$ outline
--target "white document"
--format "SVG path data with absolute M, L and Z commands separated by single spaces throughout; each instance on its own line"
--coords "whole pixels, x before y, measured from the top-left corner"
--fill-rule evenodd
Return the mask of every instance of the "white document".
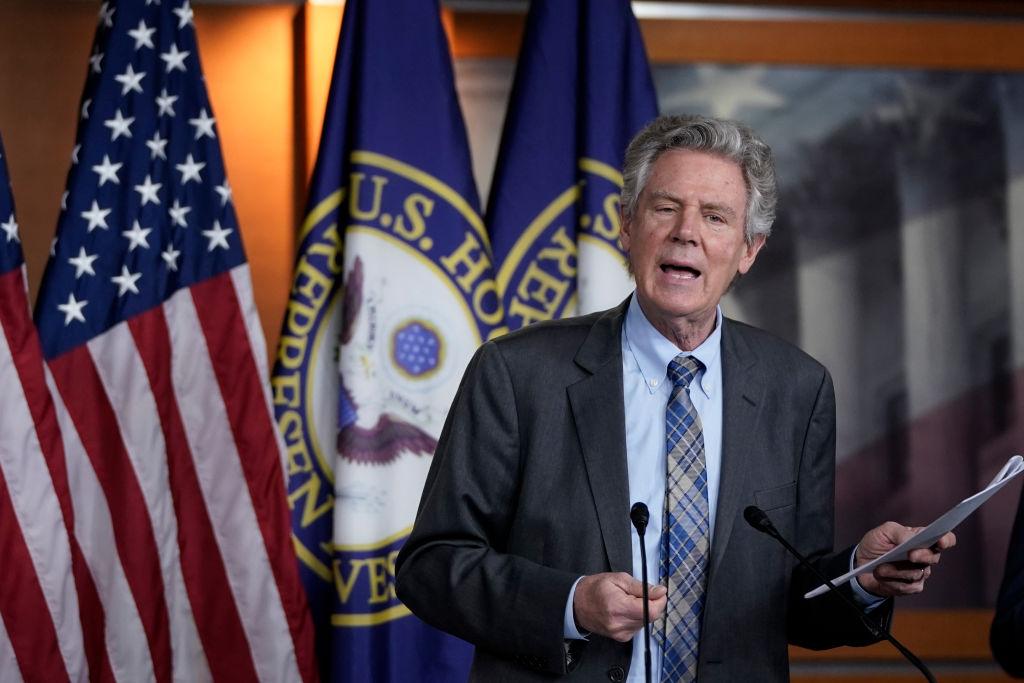
M 858 575 L 871 571 L 877 566 L 884 563 L 906 560 L 911 550 L 929 547 L 946 533 L 951 531 L 983 504 L 996 492 L 1024 471 L 1024 458 L 1020 455 L 1013 455 L 986 488 L 962 501 L 912 537 L 883 555 L 831 581 L 838 586 L 851 580 Z M 829 590 L 827 585 L 822 585 L 805 594 L 804 598 L 812 598 L 822 594 Z

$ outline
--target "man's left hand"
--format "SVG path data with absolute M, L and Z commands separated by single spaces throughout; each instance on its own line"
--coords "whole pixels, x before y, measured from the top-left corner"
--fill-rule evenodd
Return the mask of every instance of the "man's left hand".
M 953 547 L 956 542 L 955 534 L 948 532 L 929 548 L 919 548 L 911 551 L 907 560 L 879 565 L 870 573 L 861 574 L 857 579 L 862 587 L 869 592 L 880 597 L 888 597 L 921 593 L 933 567 L 938 564 L 942 551 Z M 884 554 L 913 536 L 922 527 L 907 527 L 894 522 L 887 522 L 865 533 L 856 551 L 855 566 L 858 567 Z

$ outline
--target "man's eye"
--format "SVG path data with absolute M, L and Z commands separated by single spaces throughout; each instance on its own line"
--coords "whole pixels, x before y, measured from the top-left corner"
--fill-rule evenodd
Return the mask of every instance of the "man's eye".
M 724 224 L 726 221 L 722 216 L 715 214 L 708 214 L 705 219 L 713 223 L 720 224 Z
M 666 206 L 659 206 L 654 209 L 658 213 L 666 214 L 670 214 L 675 212 L 675 207 L 670 205 Z

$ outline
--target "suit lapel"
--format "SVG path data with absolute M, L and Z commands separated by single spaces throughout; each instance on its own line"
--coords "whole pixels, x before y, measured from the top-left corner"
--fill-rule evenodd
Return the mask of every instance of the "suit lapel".
M 575 357 L 576 364 L 591 374 L 568 387 L 568 395 L 588 478 L 611 571 L 633 572 L 628 518 L 629 502 L 625 435 L 621 351 L 621 330 L 628 300 L 599 318 Z
M 755 436 L 766 386 L 762 367 L 746 339 L 742 328 L 732 321 L 724 320 L 722 344 L 723 404 L 723 427 L 721 473 L 714 535 L 711 550 L 711 576 L 713 576 L 723 557 L 737 519 L 742 516 L 742 509 L 752 503 L 751 484 L 748 480 L 749 464 L 748 450 Z

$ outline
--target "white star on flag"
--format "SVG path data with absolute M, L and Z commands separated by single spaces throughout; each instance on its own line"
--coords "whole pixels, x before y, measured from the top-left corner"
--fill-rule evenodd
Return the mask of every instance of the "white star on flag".
M 111 129 L 111 142 L 115 141 L 123 135 L 131 139 L 130 125 L 135 121 L 134 117 L 124 118 L 119 108 L 115 113 L 115 117 L 104 122 L 105 126 Z
M 67 207 L 67 200 L 69 195 L 69 191 L 65 190 L 62 194 L 61 199 L 61 209 L 66 211 Z
M 155 47 L 152 41 L 152 35 L 156 29 L 147 27 L 144 20 L 140 20 L 138 27 L 135 29 L 127 31 L 128 35 L 135 39 L 135 50 L 138 50 L 142 47 L 147 47 L 153 49 Z
M 187 155 L 186 162 L 181 164 L 176 164 L 176 169 L 182 174 L 181 183 L 183 185 L 187 184 L 190 180 L 194 180 L 198 183 L 203 183 L 200 174 L 201 169 L 205 167 L 206 162 L 196 162 L 191 153 Z
M 222 206 L 225 206 L 232 197 L 232 190 L 226 178 L 222 185 L 215 186 L 215 190 L 220 197 Z
M 101 188 L 108 180 L 116 184 L 120 183 L 118 176 L 118 172 L 124 164 L 120 163 L 112 163 L 105 153 L 101 164 L 92 166 L 92 168 L 99 176 L 98 184 Z
M 175 114 L 173 107 L 174 102 L 178 100 L 178 96 L 169 95 L 165 87 L 156 99 L 156 103 L 159 109 L 158 116 L 167 115 L 173 117 Z
M 160 253 L 162 258 L 167 265 L 168 269 L 172 271 L 177 271 L 177 260 L 181 253 L 181 252 L 173 248 L 175 247 L 169 244 L 166 250 Z
M 159 205 L 160 201 L 157 194 L 158 190 L 162 187 L 162 183 L 153 183 L 149 174 L 147 174 L 142 185 L 135 185 L 134 188 L 140 194 L 141 202 L 141 206 L 145 206 L 149 202 Z
M 13 241 L 20 242 L 18 234 L 18 225 L 12 212 L 7 222 L 0 224 L 0 228 L 6 233 L 6 241 L 9 242 Z
M 84 99 L 81 109 L 81 119 L 89 119 L 89 108 L 91 104 L 91 99 Z
M 173 10 L 173 13 L 179 17 L 179 21 L 178 28 L 180 29 L 193 22 L 193 12 L 188 1 L 186 1 L 182 6 Z
M 190 55 L 190 51 L 179 51 L 177 45 L 172 43 L 168 52 L 160 53 L 160 57 L 166 64 L 166 73 L 170 73 L 173 70 L 177 69 L 183 72 L 187 70 L 183 61 Z
M 80 248 L 77 256 L 69 258 L 68 262 L 75 267 L 76 271 L 75 275 L 76 279 L 80 278 L 83 274 L 95 275 L 92 263 L 99 257 L 95 254 L 91 255 L 86 253 L 84 246 Z
M 122 84 L 122 97 L 133 91 L 142 93 L 141 81 L 147 72 L 142 72 L 136 73 L 131 64 L 128 64 L 124 73 L 115 76 L 115 80 Z
M 213 228 L 209 230 L 202 231 L 202 235 L 209 239 L 208 251 L 212 251 L 219 246 L 224 249 L 228 249 L 227 236 L 234 231 L 230 229 L 223 229 L 220 225 L 219 221 L 214 221 Z
M 172 224 L 180 227 L 187 228 L 187 223 L 185 217 L 188 212 L 191 211 L 191 207 L 185 206 L 181 206 L 177 198 L 175 199 L 172 206 L 168 209 Z
M 103 54 L 99 52 L 98 48 L 97 46 L 92 54 L 89 59 L 91 71 L 98 74 L 102 71 L 101 67 L 101 63 L 103 58 Z
M 142 246 L 145 250 L 149 248 L 147 237 L 152 231 L 152 229 L 141 227 L 139 221 L 134 221 L 132 229 L 127 231 L 123 231 L 122 235 L 128 239 L 130 243 L 128 248 L 129 252 L 134 251 L 135 247 Z
M 166 139 L 161 138 L 159 129 L 157 130 L 151 139 L 147 140 L 145 144 L 151 150 L 151 159 L 154 160 L 158 157 L 162 159 L 166 160 L 165 148 L 168 142 Z
M 111 213 L 112 209 L 104 209 L 100 208 L 97 201 L 93 199 L 91 209 L 81 212 L 81 216 L 88 221 L 88 225 L 87 232 L 91 233 L 96 228 L 108 229 L 106 221 L 106 216 Z
M 200 113 L 200 117 L 189 119 L 189 124 L 195 127 L 195 139 L 197 140 L 204 136 L 208 136 L 212 139 L 216 138 L 213 128 L 216 119 L 210 116 L 204 107 Z
M 77 165 L 79 161 L 78 156 L 81 148 L 81 144 L 76 144 L 73 148 L 71 156 L 71 160 L 73 165 Z
M 108 28 L 112 28 L 113 24 L 113 16 L 115 12 L 115 8 L 110 7 L 108 2 L 103 2 L 99 12 L 99 22 Z
M 68 301 L 64 304 L 58 304 L 57 308 L 65 315 L 64 325 L 68 326 L 73 319 L 85 323 L 85 318 L 82 309 L 88 304 L 87 300 L 77 301 L 72 293 L 68 296 Z
M 118 285 L 119 290 L 117 295 L 120 297 L 124 296 L 129 291 L 135 294 L 139 293 L 136 283 L 141 277 L 142 273 L 131 273 L 126 265 L 122 265 L 121 273 L 110 278 L 113 283 Z

